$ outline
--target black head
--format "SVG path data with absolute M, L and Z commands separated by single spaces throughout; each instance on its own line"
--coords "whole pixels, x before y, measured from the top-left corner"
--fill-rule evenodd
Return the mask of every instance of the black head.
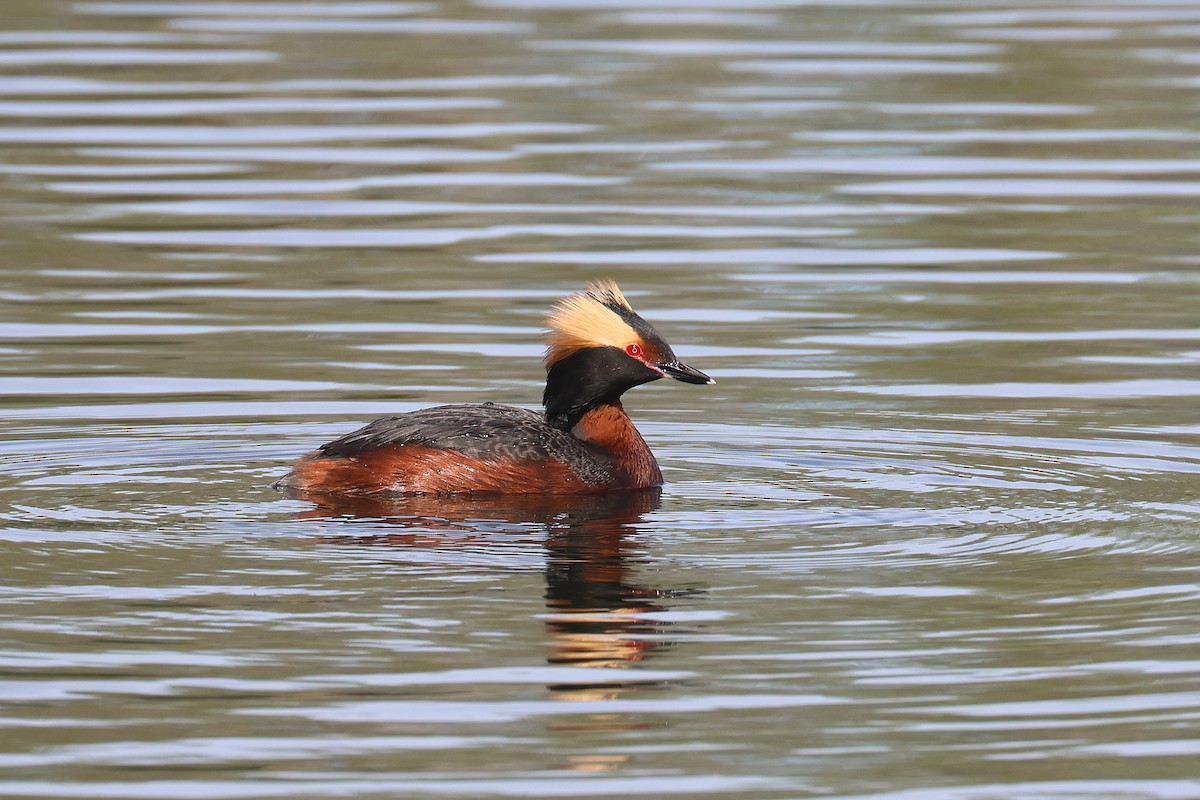
M 549 424 L 565 429 L 571 428 L 588 409 L 617 401 L 624 392 L 640 384 L 666 377 L 692 384 L 716 383 L 705 374 L 680 362 L 665 339 L 633 310 L 612 281 L 589 284 L 586 293 L 572 295 L 560 301 L 547 319 L 547 385 L 543 400 Z

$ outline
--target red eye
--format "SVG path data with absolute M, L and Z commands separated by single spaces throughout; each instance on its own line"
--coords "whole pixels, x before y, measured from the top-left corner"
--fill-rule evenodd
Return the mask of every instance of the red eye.
M 634 343 L 627 346 L 626 350 L 627 354 L 631 356 L 636 358 L 642 356 L 642 348 L 638 344 Z

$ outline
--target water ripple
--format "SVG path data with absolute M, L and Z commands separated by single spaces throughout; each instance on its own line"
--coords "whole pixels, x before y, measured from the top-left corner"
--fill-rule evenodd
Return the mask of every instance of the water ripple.
M 443 77 L 378 79 L 364 78 L 333 78 L 285 79 L 253 82 L 220 80 L 202 81 L 121 81 L 69 76 L 0 76 L 0 95 L 126 95 L 199 94 L 254 94 L 308 92 L 353 92 L 357 93 L 430 91 L 441 92 L 562 87 L 598 83 L 598 78 L 581 79 L 551 74 L 514 75 L 492 74 L 488 75 L 456 75 Z
M 973 179 L 967 180 L 953 180 L 943 179 L 875 182 L 842 186 L 839 191 L 855 194 L 875 194 L 1018 197 L 1087 197 L 1094 198 L 1191 197 L 1200 195 L 1200 181 L 1177 181 L 1159 180 L 1153 181 L 1082 179 Z
M 1056 259 L 1063 257 L 1061 253 L 996 249 L 948 248 L 889 248 L 867 249 L 843 248 L 750 248 L 744 249 L 690 250 L 629 250 L 602 252 L 580 251 L 511 253 L 481 255 L 476 257 L 478 261 L 496 263 L 637 264 L 681 265 L 686 264 L 766 264 L 811 265 L 949 264 L 973 261 L 1011 261 Z
M 330 164 L 419 165 L 445 163 L 472 163 L 502 161 L 514 158 L 515 154 L 501 151 L 422 147 L 301 147 L 282 149 L 271 147 L 163 147 L 151 148 L 81 148 L 80 155 L 104 157 L 198 161 L 236 161 Z
M 868 75 L 972 75 L 996 73 L 1002 68 L 996 63 L 957 61 L 939 61 L 924 59 L 857 59 L 851 58 L 829 59 L 812 58 L 795 60 L 779 59 L 759 59 L 727 62 L 726 68 L 735 71 L 761 72 L 786 75 L 829 74 L 845 76 Z
M 0 130 L 0 143 L 38 143 L 51 142 L 85 144 L 159 144 L 168 141 L 178 144 L 267 144 L 276 145 L 344 140 L 375 141 L 512 137 L 586 133 L 594 130 L 596 126 L 565 123 L 468 123 L 437 125 L 267 125 L 232 128 L 206 125 L 166 126 L 131 125 L 125 126 L 34 126 L 12 127 Z M 147 116 L 166 116 L 204 111 L 201 106 L 187 112 L 194 100 L 167 107 L 155 106 Z M 428 105 L 428 101 L 404 101 L 396 108 L 417 109 L 471 107 L 474 101 L 462 106 L 438 104 Z M 308 110 L 321 111 L 322 105 L 310 106 L 307 100 L 296 104 Z M 495 104 L 491 101 L 482 101 L 486 108 Z M 270 110 L 268 102 L 259 110 Z M 134 106 L 127 106 L 132 116 L 133 111 Z M 0 115 L 5 106 L 0 102 Z M 338 110 L 325 105 L 326 110 Z
M 381 175 L 339 179 L 266 179 L 262 178 L 174 181 L 159 180 L 69 181 L 47 183 L 46 188 L 55 191 L 78 194 L 117 195 L 183 195 L 191 197 L 215 196 L 323 194 L 346 193 L 369 189 L 395 187 L 471 187 L 578 186 L 605 186 L 626 183 L 626 178 L 521 171 L 512 173 L 490 172 L 470 172 L 415 174 L 387 176 Z M 121 171 L 127 175 L 144 174 L 197 174 L 232 171 L 218 167 L 210 170 L 205 164 L 192 167 L 129 167 Z M 392 203 L 391 208 L 404 208 L 404 204 Z
M 848 229 L 806 229 L 757 226 L 538 225 L 500 225 L 481 228 L 397 229 L 346 229 L 274 228 L 263 230 L 232 230 L 122 231 L 81 234 L 76 238 L 86 241 L 210 246 L 333 247 L 426 247 L 485 240 L 538 237 L 557 238 L 591 237 L 674 238 L 749 238 L 767 236 L 784 236 L 789 238 L 838 236 L 850 233 Z
M 218 114 L 339 113 L 378 111 L 422 111 L 496 108 L 502 105 L 502 101 L 485 98 L 279 98 L 257 97 L 243 99 L 131 100 L 95 101 L 0 101 L 0 116 L 19 117 L 65 118 L 80 117 L 130 117 L 145 118 Z M 153 141 L 169 141 L 164 136 Z
M 775 56 L 792 55 L 821 56 L 967 56 L 993 54 L 1001 50 L 1001 46 L 988 44 L 944 43 L 846 42 L 745 40 L 671 39 L 607 40 L 533 40 L 526 44 L 535 49 L 555 51 L 619 53 L 646 55 L 691 56 L 720 56 L 743 55 Z
M 347 19 L 261 18 L 238 17 L 234 18 L 187 17 L 170 21 L 170 26 L 177 29 L 245 33 L 359 34 L 393 35 L 398 34 L 464 36 L 495 34 L 515 35 L 529 33 L 536 29 L 532 23 L 502 20 L 420 19 L 391 20 L 387 19 L 351 20 Z
M 943 175 L 978 174 L 1171 174 L 1200 172 L 1200 159 L 1093 159 L 924 156 L 877 156 L 831 157 L 827 156 L 756 159 L 725 159 L 706 161 L 667 162 L 653 165 L 654 169 L 689 171 L 746 173 L 755 172 L 856 174 Z M 937 186 L 940 182 L 931 180 L 912 184 Z M 1091 188 L 1104 182 L 1092 181 L 1085 184 Z M 1062 193 L 1072 194 L 1069 184 Z M 961 186 L 976 185 L 972 182 L 961 182 Z M 870 191 L 869 187 L 859 187 L 863 191 Z M 873 184 L 877 187 L 889 184 Z
M 333 5 L 316 5 L 306 2 L 190 2 L 186 0 L 134 0 L 130 2 L 75 2 L 72 7 L 73 12 L 84 15 L 111 16 L 165 16 L 185 14 L 220 14 L 234 16 L 290 16 L 295 15 L 333 17 L 371 17 L 424 12 L 436 8 L 435 4 L 420 2 L 396 2 L 392 0 L 351 0 Z
M 79 797 L 674 796 L 939 798 L 1196 797 L 1198 589 L 1196 219 L 1196 0 L 1026 3 L 871 0 L 355 0 L 337 1 L 78 0 L 68 4 L 26 3 L 0 38 L 0 172 L 11 212 L 1 218 L 0 337 L 0 690 L 5 700 L 0 795 Z M 703 389 L 662 381 L 629 392 L 627 406 L 665 472 L 663 492 L 586 498 L 290 498 L 270 488 L 294 459 L 372 419 L 445 403 L 488 400 L 536 409 L 542 386 L 540 320 L 553 299 L 608 274 L 685 359 L 719 379 Z

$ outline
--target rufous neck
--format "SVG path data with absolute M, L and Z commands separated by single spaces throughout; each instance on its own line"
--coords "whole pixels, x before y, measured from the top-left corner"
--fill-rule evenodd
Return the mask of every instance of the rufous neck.
M 618 401 L 590 408 L 570 430 L 572 435 L 601 449 L 611 458 L 624 488 L 642 488 L 661 485 L 662 476 L 654 455 Z

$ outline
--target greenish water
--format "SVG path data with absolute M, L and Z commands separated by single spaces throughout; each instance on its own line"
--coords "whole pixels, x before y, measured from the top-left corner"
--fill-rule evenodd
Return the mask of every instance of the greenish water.
M 542 0 L 309 3 L 8 1 L 0 55 L 0 796 L 100 798 L 733 796 L 754 799 L 1200 798 L 1200 537 L 1200 213 L 1200 3 L 1026 3 Z M 452 401 L 536 404 L 541 392 L 539 326 L 554 298 L 609 275 L 687 362 L 717 378 L 716 387 L 653 384 L 628 394 L 626 405 L 658 455 L 668 482 L 658 494 L 571 501 L 430 501 L 312 506 L 269 488 L 292 458 L 376 416 Z

